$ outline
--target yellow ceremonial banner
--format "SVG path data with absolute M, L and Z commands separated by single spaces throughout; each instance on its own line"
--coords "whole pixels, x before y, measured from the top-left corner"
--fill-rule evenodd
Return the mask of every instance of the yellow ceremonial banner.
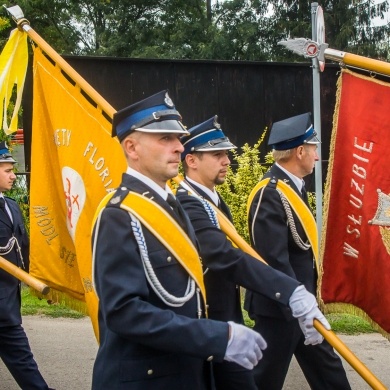
M 102 198 L 111 190 L 120 185 L 121 175 L 126 169 L 126 163 L 122 149 L 116 139 L 111 138 L 111 123 L 71 79 L 37 47 L 34 51 L 33 116 L 30 203 L 31 262 L 30 273 L 47 284 L 58 293 L 63 293 L 78 303 L 85 302 L 98 339 L 97 316 L 98 301 L 92 286 L 91 230 L 94 213 Z
M 21 103 L 22 95 L 25 79 L 28 61 L 27 34 L 15 28 L 11 33 L 9 38 L 0 56 L 0 118 L 2 121 L 2 128 L 6 134 L 10 134 L 16 131 L 18 126 L 18 114 Z M 7 109 L 15 93 L 16 98 L 14 105 L 13 111 L 10 122 L 8 126 Z

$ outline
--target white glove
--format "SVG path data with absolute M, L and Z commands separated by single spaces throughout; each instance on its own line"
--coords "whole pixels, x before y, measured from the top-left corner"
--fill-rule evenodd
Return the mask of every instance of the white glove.
M 230 321 L 228 322 L 230 329 L 230 336 L 224 359 L 231 362 L 237 363 L 247 369 L 253 369 L 253 368 L 263 356 L 262 351 L 267 348 L 267 343 L 260 334 L 245 326 Z
M 331 329 L 330 325 L 322 313 L 319 309 L 315 296 L 307 291 L 305 287 L 302 285 L 295 289 L 289 300 L 289 305 L 292 311 L 293 316 L 298 319 L 300 327 L 305 337 L 304 345 L 314 345 L 322 343 L 323 337 L 314 327 L 313 323 L 314 319 L 319 320 L 327 330 Z

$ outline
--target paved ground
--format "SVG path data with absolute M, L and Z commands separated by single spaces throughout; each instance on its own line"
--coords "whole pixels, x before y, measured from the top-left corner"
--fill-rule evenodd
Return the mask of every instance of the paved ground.
M 60 390 L 86 390 L 91 388 L 91 374 L 97 347 L 92 328 L 89 318 L 79 319 L 52 319 L 47 317 L 27 316 L 24 319 L 24 327 L 29 338 L 32 349 L 41 371 L 51 387 Z M 378 334 L 370 334 L 355 336 L 339 336 L 348 347 L 386 387 L 390 389 L 390 342 Z M 294 360 L 290 370 L 283 390 L 305 390 L 309 389 L 298 366 Z M 345 367 L 353 390 L 361 390 L 370 389 L 366 382 L 345 362 Z M 18 387 L 0 360 L 0 390 L 18 390 Z

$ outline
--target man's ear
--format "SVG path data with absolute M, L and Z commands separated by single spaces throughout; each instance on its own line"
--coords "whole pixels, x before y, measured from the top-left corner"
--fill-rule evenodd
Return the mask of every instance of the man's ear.
M 197 164 L 197 157 L 195 155 L 191 154 L 187 154 L 185 158 L 186 163 L 189 168 L 196 168 Z
M 135 139 L 131 137 L 126 137 L 122 142 L 122 146 L 124 150 L 125 154 L 133 158 L 135 158 L 136 148 L 135 149 L 136 144 L 136 140 Z
M 304 157 L 305 151 L 304 147 L 305 146 L 301 145 L 296 148 L 296 155 L 298 159 L 302 159 L 303 155 Z

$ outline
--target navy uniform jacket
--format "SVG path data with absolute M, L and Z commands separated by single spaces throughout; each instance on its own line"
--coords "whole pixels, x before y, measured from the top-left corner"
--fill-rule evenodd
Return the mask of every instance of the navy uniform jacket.
M 11 252 L 7 254 L 0 254 L 4 258 L 12 263 L 28 272 L 29 262 L 29 239 L 25 227 L 21 211 L 17 203 L 13 200 L 9 198 L 5 198 L 13 217 L 13 224 L 0 210 L 0 247 L 5 247 L 11 237 L 15 236 L 20 246 L 23 258 L 23 263 L 20 255 L 17 250 L 17 245 L 15 244 Z M 16 278 L 0 268 L 0 327 L 6 327 L 16 325 L 20 325 L 22 322 L 20 310 L 21 301 L 20 290 L 20 281 Z
M 95 286 L 99 299 L 99 318 L 100 344 L 93 371 L 93 389 L 169 390 L 176 389 L 200 390 L 208 388 L 203 374 L 206 360 L 222 361 L 226 351 L 228 336 L 228 324 L 211 320 L 197 319 L 197 303 L 196 294 L 186 303 L 180 307 L 167 306 L 155 293 L 146 279 L 138 247 L 133 234 L 130 217 L 127 211 L 112 206 L 105 208 L 102 214 L 98 235 L 94 268 Z M 143 229 L 150 260 L 161 284 L 174 296 L 183 296 L 187 287 L 188 274 L 181 265 L 147 229 Z M 124 174 L 120 188 L 127 188 L 152 199 L 174 217 L 173 211 L 163 199 L 149 187 L 134 177 Z
M 214 226 L 202 204 L 197 198 L 188 194 L 187 190 L 179 187 L 177 197 L 188 215 L 195 230 L 200 249 L 203 266 L 208 269 L 205 275 L 205 283 L 208 299 L 210 318 L 228 321 L 232 320 L 242 322 L 241 302 L 237 285 L 254 290 L 270 299 L 274 302 L 287 310 L 288 301 L 292 293 L 299 285 L 297 281 L 288 277 L 280 272 L 273 269 L 239 249 L 235 248 L 220 229 Z M 191 183 L 196 192 L 206 199 L 211 200 L 202 190 Z M 221 210 L 231 218 L 227 205 L 221 200 Z
M 286 213 L 282 205 L 279 193 L 275 190 L 275 186 L 269 183 L 264 191 L 259 209 L 256 215 L 260 194 L 261 190 L 255 196 L 250 207 L 248 223 L 250 231 L 251 243 L 258 253 L 274 268 L 288 275 L 303 284 L 309 292 L 316 295 L 316 286 L 317 276 L 312 249 L 304 250 L 298 247 L 293 238 L 287 222 Z M 245 306 L 251 316 L 256 315 L 261 315 L 269 317 L 292 319 L 291 314 L 283 310 L 272 301 L 260 295 L 247 291 L 246 295 Z M 300 195 L 300 192 L 287 174 L 275 165 L 268 171 L 263 178 L 274 177 L 287 183 Z M 293 213 L 294 219 L 298 234 L 306 242 L 307 240 L 303 228 L 294 212 Z M 254 223 L 253 219 L 256 214 Z

